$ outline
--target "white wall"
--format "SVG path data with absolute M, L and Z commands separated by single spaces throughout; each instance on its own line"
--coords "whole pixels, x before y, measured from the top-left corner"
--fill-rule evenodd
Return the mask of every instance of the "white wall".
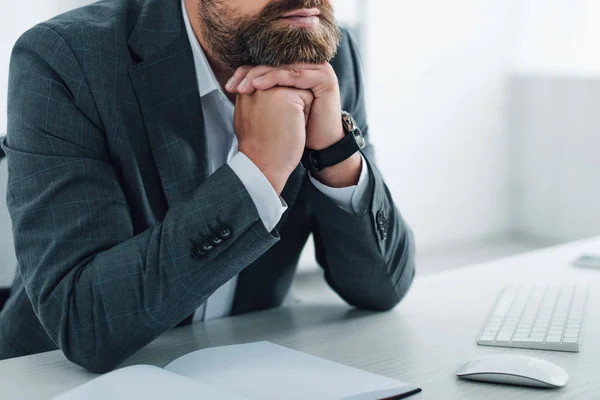
M 515 188 L 513 200 L 514 225 L 522 234 L 570 241 L 600 234 L 600 116 L 598 109 L 600 98 L 600 4 L 597 0 L 522 0 L 517 29 L 519 40 L 515 49 L 511 90 L 512 108 L 511 114 L 513 151 L 512 171 Z
M 417 234 L 417 244 L 421 249 L 443 245 L 473 241 L 506 234 L 511 230 L 509 214 L 509 184 L 507 118 L 507 82 L 512 46 L 513 2 L 505 0 L 419 0 L 378 0 L 368 2 L 366 52 L 371 133 L 378 150 L 378 161 L 397 203 Z
M 512 141 L 514 150 L 511 164 L 514 184 L 513 211 L 515 228 L 524 235 L 566 241 L 570 241 L 600 235 L 600 115 L 597 108 L 600 103 L 600 79 L 590 79 L 555 76 L 526 76 L 512 78 Z
M 596 0 L 520 0 L 518 17 L 516 25 L 516 34 L 519 39 L 516 43 L 514 55 L 513 70 L 523 74 L 549 75 L 586 76 L 600 77 L 600 1 Z

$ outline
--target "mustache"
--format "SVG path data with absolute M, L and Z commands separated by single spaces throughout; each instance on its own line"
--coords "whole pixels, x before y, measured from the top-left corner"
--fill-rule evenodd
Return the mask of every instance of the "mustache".
M 321 13 L 321 17 L 329 20 L 333 18 L 333 9 L 329 0 L 278 0 L 272 2 L 265 7 L 258 18 L 262 22 L 267 23 L 276 20 L 283 14 L 299 9 L 317 8 Z

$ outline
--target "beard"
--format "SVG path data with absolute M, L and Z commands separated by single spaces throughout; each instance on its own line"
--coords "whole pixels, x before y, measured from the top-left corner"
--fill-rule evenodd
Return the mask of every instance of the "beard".
M 243 65 L 258 65 L 279 66 L 297 63 L 320 64 L 330 61 L 335 55 L 341 38 L 341 33 L 336 23 L 332 6 L 329 0 L 276 0 L 267 5 L 259 15 L 250 17 L 236 15 L 226 4 L 227 0 L 199 0 L 199 11 L 204 40 L 212 55 L 220 60 L 225 67 L 234 70 Z M 277 20 L 285 13 L 304 8 L 317 8 L 320 12 L 318 24 L 310 29 L 281 23 Z

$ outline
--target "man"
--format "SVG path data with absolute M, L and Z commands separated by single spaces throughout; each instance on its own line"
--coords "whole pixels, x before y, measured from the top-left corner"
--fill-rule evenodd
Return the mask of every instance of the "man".
M 20 38 L 14 49 L 10 74 L 8 135 L 4 145 L 9 163 L 9 203 L 20 271 L 0 320 L 0 359 L 60 348 L 70 360 L 94 372 L 108 371 L 173 326 L 280 306 L 288 293 L 301 250 L 313 232 L 317 259 L 330 286 L 352 306 L 370 310 L 390 310 L 405 296 L 414 276 L 413 238 L 396 209 L 373 158 L 373 148 L 365 141 L 368 135 L 357 51 L 349 35 L 336 27 L 330 2 L 326 0 L 108 0 L 69 13 L 35 27 Z

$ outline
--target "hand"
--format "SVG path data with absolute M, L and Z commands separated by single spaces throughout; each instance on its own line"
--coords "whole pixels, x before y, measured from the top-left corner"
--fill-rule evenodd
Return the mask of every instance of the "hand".
M 232 93 L 251 94 L 257 91 L 266 91 L 278 86 L 309 90 L 314 94 L 314 100 L 307 126 L 306 148 L 317 150 L 321 150 L 331 146 L 343 138 L 344 133 L 341 121 L 341 101 L 337 77 L 333 69 L 329 63 L 319 65 L 305 64 L 298 64 L 282 67 L 259 66 L 255 67 L 240 67 L 228 83 L 226 89 Z
M 276 192 L 280 195 L 290 175 L 299 164 L 304 151 L 306 140 L 306 124 L 309 117 L 313 98 L 311 91 L 288 88 L 274 88 L 266 91 L 257 91 L 252 94 L 237 94 L 234 118 L 234 128 L 238 138 L 239 148 L 262 172 L 272 185 Z
M 275 87 L 292 87 L 311 91 L 314 97 L 306 130 L 306 147 L 315 150 L 321 150 L 329 147 L 341 140 L 344 135 L 341 119 L 341 100 L 338 82 L 335 72 L 329 63 L 319 65 L 307 64 L 298 64 L 281 67 L 258 66 L 254 67 L 240 67 L 225 87 L 231 93 L 252 94 L 258 91 L 268 91 Z M 358 153 L 354 156 L 337 165 L 315 174 L 315 178 L 332 187 L 345 187 L 357 184 L 362 168 L 362 161 Z

